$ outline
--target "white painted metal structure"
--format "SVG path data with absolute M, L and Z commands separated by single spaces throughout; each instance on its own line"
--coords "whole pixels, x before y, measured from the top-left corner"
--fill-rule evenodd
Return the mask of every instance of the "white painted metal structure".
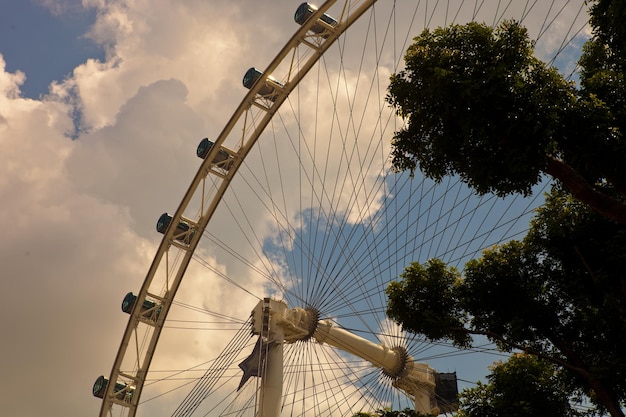
M 255 319 L 254 333 L 265 337 L 270 346 L 267 350 L 263 375 L 261 379 L 261 392 L 257 417 L 279 417 L 282 397 L 283 370 L 283 343 L 294 343 L 312 335 L 318 343 L 330 345 L 363 359 L 392 377 L 394 386 L 403 391 L 414 401 L 414 409 L 419 413 L 438 415 L 435 397 L 435 371 L 425 364 L 417 363 L 401 349 L 376 344 L 343 329 L 338 328 L 327 320 L 315 322 L 316 318 L 311 312 L 299 308 L 291 309 L 283 301 L 264 299 L 255 308 L 252 315 Z
M 331 46 L 360 16 L 374 5 L 375 0 L 328 0 L 293 36 L 264 71 L 264 77 L 252 87 L 215 141 L 215 145 L 203 161 L 172 218 L 173 226 L 184 221 L 190 229 L 182 232 L 170 226 L 164 236 L 136 299 L 104 392 L 99 416 L 135 416 L 157 344 L 177 292 L 205 229 L 242 164 L 261 134 L 282 105 L 307 73 L 324 55 Z M 396 368 L 401 351 L 368 342 L 338 328 L 327 321 L 318 322 L 313 337 L 319 342 L 336 346 L 372 362 L 375 366 L 388 371 Z M 432 409 L 428 393 L 431 388 L 430 377 L 397 380 L 395 386 L 415 398 L 418 410 Z M 279 367 L 274 367 L 273 383 L 263 385 L 262 398 L 267 398 L 272 390 L 276 399 L 279 395 Z M 331 7 L 342 12 L 332 14 L 338 21 L 337 26 L 328 26 L 317 19 Z M 302 337 L 280 327 L 272 337 L 289 343 Z M 275 402 L 264 401 L 261 408 L 264 416 L 277 416 L 279 405 Z M 233 159 L 227 163 L 214 163 L 219 152 L 227 152 Z M 412 369 L 422 375 L 432 375 L 427 365 L 414 364 Z M 314 35 L 309 29 L 315 24 L 326 26 L 327 33 Z M 404 247 L 394 248 L 389 252 L 406 252 L 405 258 L 398 257 L 402 263 L 413 255 Z M 496 10 L 492 16 L 495 23 L 502 18 L 505 12 Z M 279 363 L 281 359 L 277 348 L 270 362 Z M 264 97 L 258 94 L 269 86 L 273 89 L 270 95 Z M 408 214 L 397 222 L 412 223 Z M 489 245 L 499 242 L 498 237 L 484 243 Z M 433 9 L 427 7 L 424 23 Z M 549 7 L 560 14 L 559 6 Z M 421 384 L 424 390 L 416 390 L 415 386 Z M 396 236 L 402 234 L 391 228 Z M 439 233 L 436 222 L 433 228 Z M 585 2 L 578 0 L 576 6 Z M 501 222 L 508 226 L 506 219 Z
M 288 70 L 278 85 L 270 79 L 260 80 L 252 87 L 220 134 L 209 154 L 204 160 L 174 215 L 171 223 L 176 226 L 182 219 L 191 227 L 185 236 L 175 235 L 176 227 L 169 227 L 164 236 L 138 295 L 108 380 L 110 381 L 105 392 L 99 416 L 119 415 L 112 412 L 112 407 L 121 407 L 126 416 L 135 416 L 147 373 L 170 307 L 201 236 L 241 163 L 287 96 L 337 38 L 373 4 L 375 0 L 345 1 L 342 16 L 337 16 L 338 26 L 331 27 L 318 19 L 337 1 L 327 0 L 293 36 L 265 70 L 264 75 L 271 75 L 286 62 Z M 234 162 L 227 171 L 212 163 L 221 148 L 232 155 Z M 183 217 L 192 201 L 200 201 L 200 212 L 193 218 Z M 271 100 L 258 95 L 266 82 L 277 90 Z M 324 36 L 310 33 L 310 29 L 315 23 L 325 26 L 328 31 Z M 146 349 L 132 348 L 132 344 L 139 346 L 139 334 L 149 333 Z M 141 311 L 145 300 L 155 301 L 159 310 Z M 125 386 L 126 396 L 115 390 L 116 384 L 111 382 L 119 382 Z M 242 132 L 232 131 L 243 119 L 245 128 Z M 134 363 L 132 372 L 124 371 L 124 363 Z

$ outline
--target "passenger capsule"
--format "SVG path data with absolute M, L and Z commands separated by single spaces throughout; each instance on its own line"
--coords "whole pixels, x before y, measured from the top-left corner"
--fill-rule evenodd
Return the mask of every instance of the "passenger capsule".
M 108 379 L 103 376 L 99 376 L 95 382 L 92 389 L 92 393 L 94 397 L 100 398 L 104 398 L 105 393 L 108 385 Z M 117 382 L 115 386 L 115 392 L 117 392 L 116 398 L 120 400 L 124 400 L 126 396 L 132 397 L 134 391 L 133 389 L 127 390 L 127 384 Z
M 220 149 L 217 154 L 213 159 L 212 163 L 219 166 L 227 171 L 232 166 L 233 158 L 227 152 L 222 149 Z M 205 159 L 211 150 L 215 143 L 211 141 L 207 138 L 203 138 L 200 142 L 197 148 L 197 156 L 202 159 Z
M 183 221 L 180 221 L 177 226 L 176 230 L 174 233 L 175 239 L 188 244 L 192 237 L 193 233 L 189 234 L 185 234 L 190 230 L 190 225 Z M 159 233 L 165 234 L 172 220 L 172 216 L 167 213 L 163 213 L 160 217 L 157 222 L 156 229 Z
M 263 75 L 261 71 L 251 66 L 245 74 L 243 80 L 243 84 L 247 89 L 251 89 L 255 84 Z M 265 82 L 263 86 L 259 89 L 258 94 L 262 96 L 266 97 L 273 101 L 277 98 L 277 94 L 275 94 L 276 88 L 266 82 Z M 280 83 L 272 79 L 273 82 L 280 85 Z
M 130 292 L 124 297 L 121 308 L 123 312 L 130 314 L 131 313 L 137 299 L 137 296 Z M 152 301 L 145 299 L 141 311 L 144 312 L 148 310 L 155 309 L 156 303 Z
M 304 2 L 297 9 L 295 13 L 294 19 L 297 24 L 302 25 L 319 9 L 317 7 L 308 3 Z M 337 26 L 337 20 L 329 15 L 324 13 L 319 19 L 332 27 Z M 323 25 L 316 23 L 309 29 L 316 34 L 320 34 L 328 30 Z

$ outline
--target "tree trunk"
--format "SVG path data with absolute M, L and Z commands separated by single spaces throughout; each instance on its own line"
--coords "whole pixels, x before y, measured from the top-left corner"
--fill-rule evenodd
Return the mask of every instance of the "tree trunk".
M 603 405 L 612 417 L 626 417 L 620 406 L 620 402 L 614 392 L 611 392 L 611 387 L 607 387 L 606 384 L 597 379 L 592 373 L 583 359 L 565 342 L 550 334 L 552 332 L 544 330 L 543 332 L 549 340 L 567 359 L 565 367 L 574 373 L 578 374 L 582 378 L 587 381 L 588 387 L 592 389 L 599 403 Z
M 599 191 L 591 185 L 576 171 L 569 165 L 563 161 L 551 156 L 548 159 L 544 172 L 561 181 L 564 187 L 578 200 L 588 205 L 595 211 L 601 215 L 622 224 L 626 225 L 626 204 L 623 202 Z
M 598 403 L 605 407 L 611 417 L 626 417 L 620 406 L 620 403 L 615 394 L 600 381 L 596 377 L 592 375 L 585 363 L 568 345 L 559 339 L 550 335 L 551 332 L 544 330 L 542 332 L 547 338 L 568 360 L 562 360 L 516 343 L 510 342 L 501 335 L 497 333 L 486 331 L 473 331 L 463 328 L 453 328 L 452 331 L 462 332 L 477 335 L 483 335 L 493 340 L 497 340 L 512 348 L 521 350 L 528 354 L 532 355 L 551 362 L 568 370 L 585 380 L 588 388 L 592 389 L 596 396 Z
M 596 380 L 590 379 L 592 380 L 588 380 L 591 387 L 596 395 L 598 402 L 605 406 L 609 414 L 613 417 L 625 417 L 625 415 L 621 408 L 619 403 L 614 396 L 607 392 L 601 384 L 598 384 Z

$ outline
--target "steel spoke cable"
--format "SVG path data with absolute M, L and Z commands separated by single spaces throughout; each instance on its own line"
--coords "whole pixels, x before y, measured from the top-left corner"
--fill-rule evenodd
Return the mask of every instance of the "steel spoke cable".
M 555 0 L 551 0 L 550 7 L 546 14 L 536 39 L 534 40 L 537 41 L 542 37 L 544 33 L 546 33 L 557 18 L 563 9 L 559 10 L 550 20 L 550 14 L 552 10 L 555 5 Z M 523 23 L 523 18 L 522 21 Z
M 295 239 L 294 240 L 296 245 L 301 245 L 301 242 L 299 240 Z M 312 253 L 312 251 L 308 251 L 304 250 L 301 252 L 306 253 Z M 294 231 L 294 235 L 291 237 L 295 237 L 297 233 L 298 232 Z M 322 268 L 317 268 L 322 270 L 324 269 Z M 280 225 L 280 223 L 276 223 L 279 225 Z M 281 228 L 279 227 L 279 229 L 283 229 Z
M 246 288 L 241 284 L 226 274 L 214 267 L 210 262 L 203 258 L 194 254 L 193 259 L 199 264 L 234 286 L 235 287 L 254 297 L 255 298 L 260 299 L 259 297 Z
M 366 242 L 365 241 L 361 241 L 362 244 L 366 244 Z M 360 248 L 356 248 L 352 251 L 354 252 Z M 381 182 L 380 184 L 382 184 Z M 353 230 L 355 230 L 354 228 Z
M 146 384 L 147 386 L 166 381 L 179 380 L 187 382 L 144 400 L 142 400 L 141 404 L 147 403 L 169 394 L 173 392 L 186 387 L 193 383 L 197 383 L 198 377 L 177 378 L 178 376 L 195 371 L 206 373 L 209 368 L 203 369 L 199 367 L 215 361 L 219 358 L 213 358 L 213 359 L 186 369 L 180 370 L 151 370 L 150 374 L 167 372 L 171 374 L 166 377 L 146 380 Z M 230 367 L 226 370 L 235 370 L 235 367 Z M 240 369 L 236 367 L 238 371 Z
M 279 157 L 278 148 L 274 126 L 274 118 L 271 119 L 271 129 L 274 148 L 274 152 L 276 164 L 278 171 L 278 175 L 280 187 L 278 195 L 281 197 L 282 207 L 287 217 L 289 219 L 289 212 L 287 205 L 285 187 L 282 179 L 283 179 L 281 164 L 281 158 Z M 278 237 L 282 243 L 280 246 L 286 259 L 289 255 L 295 263 L 295 260 L 293 251 L 290 252 L 286 250 L 287 245 L 284 242 L 284 235 L 279 230 Z M 296 288 L 294 273 L 291 269 L 291 262 L 286 262 L 287 269 L 286 274 L 292 285 L 288 288 Z M 291 242 L 295 237 L 288 232 L 287 234 Z M 268 192 L 271 193 L 272 188 L 268 187 Z M 282 118 L 280 118 L 280 122 L 284 125 Z M 270 193 L 270 198 L 273 202 L 274 200 Z M 302 170 L 298 170 L 300 176 Z M 286 222 L 289 226 L 289 220 Z
M 322 66 L 318 64 L 316 67 L 316 79 L 315 110 L 314 124 L 313 143 L 313 152 L 311 160 L 315 162 L 314 166 L 317 166 L 318 157 L 317 156 L 318 136 L 320 104 L 320 94 L 321 74 Z M 313 233 L 309 233 L 309 247 L 312 248 L 313 253 L 317 253 L 317 234 Z M 315 216 L 315 222 L 313 210 L 309 210 L 309 225 L 315 225 L 313 229 L 317 229 L 319 226 L 319 222 L 320 216 Z M 306 280 L 306 299 L 310 299 L 312 296 L 312 292 L 315 287 L 313 280 Z M 312 276 L 314 271 L 312 263 L 309 263 L 307 269 L 306 276 Z M 311 185 L 311 189 L 314 190 L 316 185 L 315 179 L 318 177 L 313 176 L 313 181 Z M 314 207 L 313 202 L 314 193 L 312 191 L 309 207 Z M 298 127 L 300 132 L 302 132 L 301 123 L 301 119 L 298 119 Z M 320 177 L 320 185 L 323 184 Z
M 371 95 L 372 88 L 374 84 L 374 81 L 377 81 L 378 89 L 380 92 L 380 85 L 379 80 L 378 71 L 375 71 L 376 76 L 372 77 L 372 82 L 366 99 L 366 103 L 369 103 Z M 390 21 L 388 21 L 383 40 L 383 46 L 386 42 L 386 39 L 389 32 Z M 382 106 L 380 102 L 378 103 L 379 113 L 378 111 L 379 116 L 378 117 L 379 123 L 382 127 L 382 123 L 380 123 L 380 115 L 382 114 L 380 110 Z M 359 181 L 359 187 L 363 186 L 365 182 L 365 178 L 363 176 Z M 359 126 L 362 126 L 364 118 L 365 112 L 362 112 L 362 117 Z M 370 208 L 366 207 L 362 212 L 369 214 Z M 376 58 L 376 67 L 380 59 L 380 53 Z M 370 155 L 369 144 L 365 153 Z M 380 184 L 384 185 L 385 181 L 384 176 Z M 361 136 L 358 132 L 355 132 L 355 137 Z M 370 161 L 370 166 L 373 161 L 373 157 Z M 360 172 L 364 172 L 365 170 L 361 168 Z M 355 199 L 358 203 L 358 195 Z M 382 48 L 377 48 L 377 50 L 382 50 Z M 375 155 L 375 151 L 370 154 Z M 360 224 L 360 219 L 356 222 Z M 359 165 L 363 166 L 363 162 Z M 374 35 L 375 39 L 376 39 L 376 34 Z M 368 143 L 371 145 L 371 141 Z M 359 157 L 359 160 L 363 159 Z M 392 117 L 390 115 L 389 119 Z M 379 145 L 378 147 L 382 149 Z M 358 147 L 357 150 L 358 153 Z
M 242 320 L 238 318 L 221 313 L 213 311 L 208 310 L 204 308 L 192 305 L 178 301 L 173 301 L 172 305 L 178 306 L 186 309 L 192 311 L 212 316 L 212 317 L 221 318 L 229 322 L 241 324 L 245 324 L 246 320 Z M 172 319 L 168 319 L 168 321 L 176 321 L 178 320 Z
M 352 157 L 348 158 L 347 168 L 346 168 L 349 173 L 350 171 L 350 166 L 351 166 L 350 162 Z M 353 194 L 355 197 L 354 202 L 358 202 L 358 193 Z M 357 80 L 361 78 L 358 75 L 359 74 L 360 74 L 361 69 L 360 67 L 359 70 L 357 76 Z M 352 150 L 356 150 L 357 153 L 358 151 L 358 147 L 354 146 Z M 349 121 L 353 121 L 353 117 L 349 117 Z M 360 66 L 361 68 L 362 67 L 362 63 L 363 59 L 362 57 Z M 361 184 L 363 183 L 360 181 L 355 181 Z M 350 125 L 354 126 L 353 122 L 351 122 Z M 369 99 L 366 99 L 366 102 L 369 102 Z M 352 104 L 350 104 L 351 109 L 352 108 Z M 345 182 L 346 181 L 344 177 L 344 184 Z M 350 114 L 352 114 L 352 111 L 350 111 Z M 354 179 L 352 181 L 354 184 Z M 354 154 L 354 151 L 351 153 Z M 361 186 L 363 185 L 359 185 L 359 187 Z M 351 101 L 348 102 L 352 103 Z M 345 222 L 345 217 L 344 220 Z
M 454 198 L 450 206 L 451 207 L 456 207 L 462 202 L 459 202 L 459 198 L 463 189 L 460 185 L 462 184 L 458 180 L 453 187 L 448 189 L 448 192 L 452 193 L 452 189 L 456 189 L 456 193 L 454 193 Z M 446 233 L 450 229 L 451 225 L 450 222 L 452 217 L 451 212 L 441 214 L 446 217 L 446 222 L 443 229 Z M 441 245 L 444 243 L 445 239 L 439 239 L 435 251 L 436 255 L 440 253 Z M 455 235 L 454 231 L 450 234 L 453 236 Z M 455 227 L 455 231 L 458 224 L 456 222 Z
M 323 209 L 321 209 L 322 206 L 320 205 L 320 211 L 324 212 L 323 211 Z M 327 236 L 328 234 L 329 233 L 324 233 L 324 236 Z M 328 222 L 329 225 L 332 225 L 332 222 Z M 327 231 L 329 227 L 331 227 L 327 225 Z
M 247 180 L 247 177 L 244 177 L 244 180 L 248 185 L 252 193 L 256 195 L 259 201 L 266 209 L 270 214 L 280 212 L 281 214 L 280 218 L 277 216 L 273 216 L 274 219 L 278 228 L 277 234 L 281 234 L 285 233 L 292 238 L 296 236 L 298 232 L 294 228 L 287 219 L 287 214 L 281 212 L 276 210 L 277 206 L 273 199 L 270 195 L 268 191 L 271 187 L 260 187 L 260 190 L 264 191 L 266 196 L 267 196 L 272 208 L 261 198 L 257 188 L 253 187 L 251 182 Z M 252 179 L 255 179 L 254 175 Z M 284 248 L 287 245 L 283 245 Z
M 256 146 L 260 159 L 262 168 L 263 176 L 265 180 L 265 187 L 261 186 L 261 190 L 263 190 L 271 203 L 271 207 L 267 205 L 250 183 L 244 178 L 248 186 L 256 196 L 276 222 L 279 229 L 277 234 L 282 241 L 283 237 L 283 233 L 280 227 L 281 223 L 279 219 L 278 213 L 281 213 L 281 218 L 283 218 L 288 227 L 290 226 L 287 220 L 288 216 L 287 210 L 281 211 L 272 195 L 273 187 L 270 186 L 271 183 L 269 178 L 264 156 L 263 149 L 261 146 Z M 255 174 L 252 178 L 257 181 L 260 186 L 260 181 Z M 283 255 L 287 256 L 286 251 L 283 251 Z M 273 139 L 275 144 L 276 140 L 274 135 Z M 276 161 L 281 158 L 276 157 Z M 272 269 L 272 272 L 276 273 L 276 271 Z M 284 244 L 280 247 L 285 248 Z M 271 122 L 273 126 L 273 119 Z M 272 275 L 269 270 L 270 276 Z M 281 187 L 282 189 L 282 182 Z
M 496 224 L 479 235 L 476 233 L 470 240 L 476 240 L 480 237 L 484 237 L 483 242 L 479 247 L 486 247 L 491 246 L 494 244 L 499 244 L 510 239 L 512 229 L 520 219 L 525 218 L 531 213 L 532 213 L 539 204 L 536 200 L 542 198 L 543 192 L 549 184 L 545 183 L 540 191 L 536 191 L 532 199 L 526 199 L 527 201 L 526 207 L 522 210 L 520 214 L 504 223 L 501 222 L 504 214 L 509 210 L 504 210 L 503 214 Z M 495 231 L 509 224 L 509 228 L 502 234 L 502 236 L 487 244 L 487 238 Z M 528 221 L 524 228 L 513 235 L 515 235 L 527 232 L 529 228 Z M 460 257 L 469 256 L 473 255 L 466 251 Z M 517 197 L 509 204 L 511 206 Z
M 462 0 L 459 5 L 453 18 L 451 24 L 456 24 L 457 22 L 457 20 L 462 9 L 465 4 L 465 0 Z
M 301 171 L 305 172 L 311 192 L 311 201 L 312 203 L 315 196 L 318 202 L 317 206 L 317 210 L 310 210 L 309 217 L 311 219 L 316 218 L 318 227 L 321 214 L 325 211 L 323 203 L 323 200 L 325 192 L 325 188 L 322 188 L 322 195 L 319 194 L 315 186 L 315 178 L 321 178 L 319 183 L 323 184 L 324 179 L 317 170 L 317 165 L 313 164 L 311 175 L 306 174 L 306 170 L 303 170 L 303 164 L 302 161 L 299 165 Z M 309 237 L 309 242 L 313 242 L 312 250 L 309 252 L 312 254 L 317 253 L 317 244 L 318 240 L 315 234 L 311 234 Z M 298 140 L 298 146 L 295 145 L 293 140 L 290 140 L 291 143 L 296 155 L 301 162 L 302 159 L 301 153 L 297 150 L 301 145 L 302 140 Z M 315 161 L 315 147 L 312 153 L 305 140 L 304 145 L 309 157 L 312 161 Z M 308 285 L 307 292 L 307 298 L 310 298 L 311 285 L 314 284 L 314 280 L 307 280 Z M 313 263 L 309 261 L 309 272 L 308 276 L 313 277 L 312 269 Z M 299 137 L 303 138 L 301 126 L 299 128 Z M 298 231 L 294 231 L 294 238 L 298 236 Z M 287 135 L 290 139 L 290 135 L 287 131 Z M 292 112 L 296 112 L 295 111 L 292 106 Z M 300 184 L 302 184 L 303 180 L 300 180 Z M 282 117 L 280 114 L 277 116 L 281 117 L 282 122 Z M 326 157 L 326 161 L 330 160 Z M 311 247 L 311 243 L 309 243 L 309 247 Z M 283 125 L 286 125 L 283 120 Z M 330 143 L 328 148 L 330 150 Z M 300 230 L 303 230 L 302 226 Z M 315 136 L 317 137 L 317 132 Z
M 561 53 L 564 48 L 564 46 L 569 44 L 573 38 L 568 40 L 567 38 L 571 32 L 576 20 L 584 9 L 585 4 L 583 3 L 580 7 L 577 14 L 576 13 L 576 18 L 572 19 L 569 29 L 565 36 L 561 42 L 561 46 L 557 50 L 549 63 L 553 63 L 557 56 Z M 543 32 L 539 34 L 536 40 L 540 39 L 554 23 L 557 19 L 564 11 L 569 4 L 570 4 L 571 0 L 569 0 L 563 4 L 563 5 L 548 24 Z M 577 33 L 582 30 L 582 26 L 581 28 Z
M 556 59 L 573 41 L 585 28 L 588 24 L 584 23 L 573 33 L 569 39 L 563 39 L 556 53 L 548 63 L 548 65 L 553 65 Z M 575 23 L 575 19 L 573 19 L 571 24 L 568 30 L 568 36 L 572 32 L 574 23 Z M 582 4 L 579 10 L 576 17 L 578 18 L 583 11 L 583 6 Z
M 198 380 L 192 390 L 174 412 L 173 416 L 187 416 L 193 413 L 207 396 L 218 381 L 230 367 L 234 356 L 240 352 L 248 342 L 249 338 L 249 330 L 246 332 L 240 332 L 236 335 L 234 340 L 229 345 L 231 350 L 226 350 L 220 356 L 220 360 Z
M 262 256 L 265 252 L 261 243 L 260 238 L 257 234 L 246 212 L 243 208 L 241 201 L 236 193 L 231 194 L 242 213 L 244 219 L 250 231 L 249 234 L 244 232 L 243 236 L 247 241 L 249 246 L 255 253 L 259 260 L 263 261 L 268 258 L 267 256 L 263 257 Z M 267 279 L 281 289 L 286 290 L 286 288 L 277 278 L 279 275 L 275 269 L 272 262 L 269 262 L 268 271 Z M 233 220 L 238 226 L 242 232 L 245 231 L 237 218 L 233 215 Z M 256 245 L 253 244 L 253 240 L 251 240 L 250 235 L 255 239 Z M 229 205 L 224 202 L 227 207 Z
M 526 19 L 535 6 L 537 4 L 538 0 L 534 0 L 532 4 L 533 5 L 529 5 L 529 0 L 527 0 L 520 18 L 520 23 L 523 23 Z M 546 14 L 546 19 L 553 7 L 555 0 L 551 0 L 550 7 L 547 13 Z M 546 20 L 544 18 L 544 21 L 542 25 L 543 28 L 545 25 Z
M 225 376 L 225 372 L 232 368 L 228 367 L 219 368 L 215 367 L 209 370 L 211 373 L 208 372 L 202 377 L 194 379 L 195 384 L 191 391 L 179 406 L 178 406 L 173 415 L 182 416 L 192 415 L 200 405 L 203 400 L 209 393 L 212 385 L 213 385 L 220 379 L 226 377 L 230 379 L 234 376 Z M 206 388 L 208 390 L 204 393 L 200 391 Z M 189 383 L 185 383 L 184 385 L 189 385 Z
M 272 273 L 278 275 L 270 262 L 269 266 L 265 261 L 265 258 L 261 256 L 255 246 L 249 238 L 242 225 L 242 224 L 235 215 L 227 201 L 222 200 L 222 204 L 230 214 L 232 219 L 235 223 L 246 239 L 250 248 L 254 251 L 260 261 L 265 265 L 268 272 L 265 278 L 273 282 Z M 240 287 L 235 281 L 227 277 L 222 273 L 209 266 L 207 261 L 194 254 L 193 259 L 197 260 L 202 264 L 225 278 L 230 282 Z M 244 219 L 248 221 L 247 223 L 258 242 L 258 237 L 254 231 L 244 210 L 243 212 Z M 237 197 L 236 193 L 232 193 L 232 197 L 233 197 L 241 210 L 243 208 L 240 201 Z M 248 292 L 245 288 L 244 291 Z
M 430 27 L 434 18 L 436 12 L 441 0 L 437 0 L 435 3 L 428 19 L 425 23 L 425 27 Z M 427 15 L 426 11 L 425 13 L 425 17 Z
M 322 382 L 323 390 L 317 390 L 317 395 L 323 394 L 325 398 L 329 392 L 334 399 L 335 409 L 339 409 L 344 405 L 349 404 L 350 398 L 345 395 L 345 390 L 337 389 L 347 383 L 352 384 L 358 381 L 362 381 L 362 376 L 355 380 L 355 374 L 359 374 L 361 370 L 367 370 L 372 371 L 370 366 L 361 361 L 348 366 L 343 358 L 339 357 L 336 361 L 331 361 L 336 365 L 330 370 L 326 370 L 323 374 L 325 377 Z M 325 357 L 329 358 L 331 350 L 321 350 Z M 342 399 L 337 397 L 340 393 L 344 394 Z M 328 372 L 333 373 L 330 379 Z M 363 364 L 357 368 L 355 364 Z M 361 388 L 360 384 L 356 388 Z
M 495 225 L 502 225 L 502 223 L 506 213 L 518 202 L 520 198 L 518 194 L 513 198 L 512 198 L 507 207 L 503 210 L 501 210 L 501 215 L 495 223 Z M 533 198 L 528 201 L 525 209 L 522 213 L 527 213 L 533 210 L 538 205 L 537 201 L 542 193 L 543 192 L 535 192 Z M 489 238 L 493 233 L 494 231 L 500 229 L 496 227 L 487 230 L 482 241 L 478 246 L 481 247 L 487 247 L 487 243 Z M 503 235 L 507 237 L 513 226 L 511 224 L 508 230 L 504 231 Z M 529 230 L 529 226 L 526 226 L 522 232 L 526 232 Z M 475 235 L 474 240 L 478 239 Z
M 477 17 L 480 11 L 484 4 L 485 0 L 480 0 L 480 4 L 478 4 L 478 0 L 475 0 L 473 13 L 472 18 L 473 22 Z
M 274 118 L 271 119 L 272 129 L 271 128 L 276 159 L 276 166 L 278 170 L 278 177 L 280 181 L 280 195 L 282 198 L 283 211 L 287 214 L 289 220 L 289 209 L 287 203 L 287 198 L 285 188 L 282 179 L 281 158 L 279 157 L 278 146 L 274 125 Z M 291 282 L 291 288 L 297 288 L 295 273 L 291 269 L 291 262 L 285 262 L 288 269 L 287 274 Z M 294 252 L 285 251 L 286 245 L 283 243 L 282 247 L 285 254 L 285 257 L 290 256 L 294 265 L 296 261 Z M 302 224 L 297 229 L 293 231 L 293 235 L 289 235 L 289 242 L 293 241 L 297 235 L 297 230 L 302 230 Z M 302 184 L 302 164 L 299 164 L 298 174 L 299 178 L 299 184 Z M 301 205 L 302 197 L 302 187 L 298 187 L 300 196 L 299 201 L 300 205 L 298 213 L 302 213 Z M 287 131 L 284 120 L 279 113 L 279 120 L 284 130 Z M 301 145 L 301 141 L 297 140 L 298 146 L 297 155 L 301 154 L 299 149 Z M 279 232 L 279 237 L 282 242 L 283 236 Z M 297 222 L 300 216 L 296 216 L 296 220 Z M 301 137 L 299 133 L 297 137 Z M 287 136 L 291 139 L 291 135 Z M 302 222 L 301 219 L 298 221 Z
M 341 82 L 341 77 L 343 65 L 343 55 L 340 53 L 339 70 L 336 85 L 333 87 L 325 56 L 322 56 L 321 60 L 324 70 L 325 78 L 328 85 L 328 91 L 331 95 L 333 107 L 332 118 L 329 125 L 331 129 L 328 133 L 329 135 L 326 158 L 323 174 L 321 181 L 323 191 L 328 198 L 330 210 L 327 218 L 331 220 L 325 224 L 325 230 L 322 236 L 328 235 L 332 222 L 334 216 L 332 208 L 335 200 L 334 194 L 337 190 L 334 186 L 333 195 L 329 195 L 325 190 L 324 184 L 327 184 L 329 172 L 329 164 L 331 152 L 331 144 L 335 135 L 335 127 L 338 122 L 339 118 L 336 110 L 338 105 L 339 90 Z M 322 244 L 320 251 L 321 257 L 325 256 L 327 240 L 322 238 Z M 318 208 L 320 213 L 323 212 L 321 204 Z M 341 50 L 340 43 L 338 43 L 338 49 Z M 337 169 L 341 169 L 341 164 Z M 342 40 L 345 44 L 346 39 Z M 340 126 L 337 127 L 340 132 Z
M 347 235 L 339 234 L 338 237 L 343 237 L 343 241 L 336 239 L 334 249 L 333 247 L 333 252 L 337 252 L 337 246 L 340 242 L 344 246 L 348 246 L 356 237 L 355 233 L 359 224 L 361 224 L 365 217 L 366 211 L 362 211 L 354 225 L 351 226 L 351 231 Z M 341 270 L 336 271 L 335 269 L 338 265 L 336 261 L 331 270 L 333 275 L 337 275 Z M 344 229 L 348 226 L 346 216 L 344 216 L 344 220 L 342 222 L 342 228 Z M 383 182 L 378 180 L 378 189 L 382 189 Z M 346 252 L 342 249 L 342 256 Z M 335 258 L 340 260 L 341 256 Z M 358 248 L 353 249 L 358 251 Z M 361 244 L 365 244 L 362 241 Z M 339 266 L 341 269 L 341 264 Z
M 268 281 L 271 275 L 271 271 L 257 267 L 252 261 L 247 259 L 236 250 L 230 246 L 225 242 L 213 234 L 208 231 L 204 231 L 204 235 L 208 240 L 224 250 L 228 254 L 251 270 L 260 275 L 265 277 Z
M 313 349 L 316 353 L 315 357 L 309 357 L 308 360 L 304 361 L 305 366 L 310 366 L 311 375 L 315 377 L 318 373 L 326 375 L 324 379 L 313 384 L 314 392 L 314 396 L 310 397 L 315 400 L 318 396 L 328 393 L 332 393 L 335 391 L 331 388 L 326 388 L 322 390 L 317 389 L 321 385 L 327 387 L 329 383 L 333 381 L 336 377 L 328 378 L 327 367 L 317 367 L 313 365 L 316 363 L 328 365 L 334 365 L 331 369 L 338 369 L 336 368 L 346 369 L 350 367 L 346 362 L 342 363 L 338 366 L 336 361 L 331 361 L 327 358 L 323 361 L 317 361 L 319 351 L 326 352 L 327 348 L 322 348 L 320 349 Z M 302 393 L 303 394 L 307 392 L 305 389 L 298 389 L 294 391 L 290 391 L 294 397 Z M 290 373 L 301 373 L 290 366 L 286 372 Z M 296 364 L 296 369 L 300 367 L 297 362 L 289 361 L 290 364 Z M 309 347 L 313 345 L 309 342 L 304 344 Z M 303 399 L 305 402 L 308 397 L 303 395 Z
M 249 342 L 250 338 L 250 322 L 248 322 L 238 331 L 233 340 L 228 344 L 223 352 L 218 356 L 219 360 L 215 361 L 213 366 L 197 382 L 192 390 L 175 410 L 172 416 L 181 417 L 191 415 L 198 407 L 211 391 L 220 378 L 232 363 L 233 360 Z
M 446 199 L 449 197 L 450 183 L 453 177 L 447 176 L 445 190 L 440 197 L 437 197 L 437 203 L 438 209 L 434 216 L 435 220 L 432 226 L 433 228 L 432 236 L 434 237 L 438 235 L 438 229 L 439 225 L 443 218 L 443 211 L 446 204 Z M 434 238 L 429 241 L 429 246 L 427 250 L 427 254 L 432 254 L 433 250 L 433 246 L 435 242 Z M 433 198 L 435 197 L 433 193 Z

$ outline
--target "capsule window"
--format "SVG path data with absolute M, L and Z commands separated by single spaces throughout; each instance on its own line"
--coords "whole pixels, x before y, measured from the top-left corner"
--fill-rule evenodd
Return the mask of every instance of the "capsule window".
M 223 169 L 228 170 L 232 167 L 233 160 L 232 156 L 222 149 L 220 149 L 211 162 L 215 165 Z M 207 138 L 203 138 L 200 142 L 197 148 L 197 156 L 202 159 L 205 159 L 215 144 Z
M 191 228 L 189 224 L 181 220 L 178 224 L 174 233 L 174 238 L 179 241 L 188 244 L 191 240 L 194 234 L 194 231 L 189 232 Z M 165 234 L 172 220 L 172 216 L 167 213 L 163 213 L 158 220 L 156 226 L 156 230 L 160 233 Z
M 131 386 L 130 389 L 127 384 L 119 382 L 115 384 L 114 394 L 115 392 L 115 398 L 124 401 L 128 401 L 133 398 L 134 390 Z M 93 396 L 99 398 L 104 398 L 107 388 L 109 380 L 102 375 L 98 377 L 93 386 L 92 391 Z
M 263 74 L 261 71 L 254 67 L 250 67 L 243 77 L 243 84 L 247 89 L 251 89 L 255 85 L 257 81 L 262 78 Z M 276 88 L 266 81 L 265 80 L 263 86 L 258 90 L 258 94 L 272 101 L 275 101 L 279 94 L 276 92 Z M 277 81 L 272 79 L 272 82 L 278 85 L 282 85 Z
M 319 9 L 315 6 L 305 2 L 300 4 L 295 13 L 294 19 L 297 24 L 302 25 Z M 338 23 L 336 19 L 329 15 L 325 13 L 320 17 L 321 21 L 332 27 L 336 27 Z M 310 29 L 313 33 L 318 34 L 322 34 L 328 30 L 323 24 L 315 23 Z
M 163 308 L 153 301 L 145 299 L 142 306 L 140 313 L 144 315 L 154 314 L 153 318 L 157 318 Z M 128 314 L 131 314 L 134 306 L 138 297 L 129 291 L 123 299 L 121 307 L 122 311 Z

